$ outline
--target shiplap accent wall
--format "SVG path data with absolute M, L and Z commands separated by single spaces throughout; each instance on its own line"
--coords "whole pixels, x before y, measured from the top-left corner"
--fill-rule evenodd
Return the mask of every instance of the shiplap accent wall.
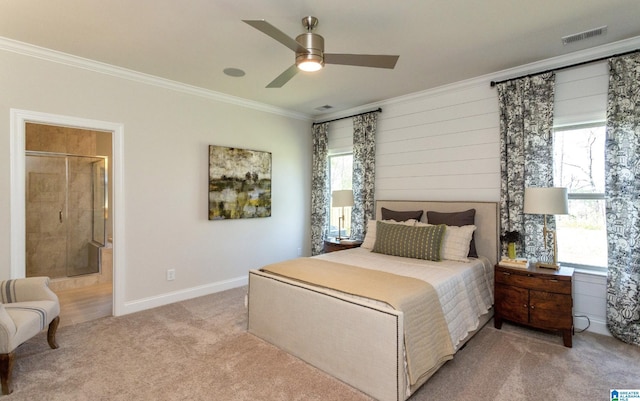
M 497 96 L 487 81 L 461 89 L 441 90 L 387 103 L 379 116 L 376 140 L 376 199 L 423 200 L 456 200 L 499 201 L 499 125 Z M 352 125 L 351 118 L 331 123 L 329 131 L 329 146 L 332 150 L 351 146 Z
M 499 109 L 496 89 L 490 87 L 488 80 L 477 80 L 430 91 L 404 98 L 394 99 L 379 105 L 384 111 L 379 114 L 376 141 L 376 199 L 499 201 L 500 182 L 499 123 Z M 600 62 L 557 72 L 556 80 L 555 125 L 562 126 L 603 120 L 605 116 L 608 73 L 606 62 Z M 574 276 L 574 315 L 587 315 L 591 321 L 589 331 L 606 334 L 606 276 L 579 272 Z M 329 147 L 332 154 L 352 150 L 352 119 L 345 119 L 331 123 L 329 129 Z M 575 317 L 575 325 L 578 330 L 587 327 L 587 319 Z

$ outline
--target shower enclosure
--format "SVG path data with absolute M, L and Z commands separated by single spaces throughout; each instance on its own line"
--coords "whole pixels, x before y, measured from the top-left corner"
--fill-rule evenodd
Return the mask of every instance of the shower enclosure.
M 51 278 L 62 278 L 101 272 L 100 249 L 107 244 L 106 222 L 108 210 L 107 191 L 107 157 L 77 156 L 39 152 L 26 152 L 26 276 L 47 276 Z

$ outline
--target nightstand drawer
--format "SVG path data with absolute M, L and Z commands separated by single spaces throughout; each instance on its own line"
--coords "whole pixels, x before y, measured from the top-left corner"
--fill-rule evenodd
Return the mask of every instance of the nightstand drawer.
M 545 277 L 538 276 L 534 274 L 525 272 L 517 273 L 496 270 L 495 277 L 496 282 L 528 289 L 537 290 L 570 295 L 572 292 L 571 281 L 558 279 L 553 276 Z

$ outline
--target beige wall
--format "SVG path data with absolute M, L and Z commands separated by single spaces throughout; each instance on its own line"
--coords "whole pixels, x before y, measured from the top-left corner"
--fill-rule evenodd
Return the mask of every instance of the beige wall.
M 175 85 L 155 85 L 4 50 L 0 50 L 0 230 L 0 278 L 9 278 L 11 270 L 11 220 L 24 218 L 10 215 L 11 183 L 11 151 L 10 108 L 122 124 L 122 177 L 114 177 L 116 188 L 123 200 L 122 221 L 125 250 L 114 249 L 115 268 L 122 284 L 115 289 L 121 296 L 121 313 L 131 312 L 243 283 L 250 268 L 285 259 L 309 253 L 310 155 L 311 149 L 309 121 L 249 105 L 220 101 L 217 94 L 198 94 Z M 207 221 L 207 184 L 208 148 L 210 144 L 247 148 L 273 152 L 273 205 L 271 218 L 226 221 Z M 176 269 L 175 281 L 166 281 L 166 269 Z

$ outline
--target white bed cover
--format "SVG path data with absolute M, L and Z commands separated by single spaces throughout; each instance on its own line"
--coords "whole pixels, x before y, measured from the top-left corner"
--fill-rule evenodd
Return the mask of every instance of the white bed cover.
M 445 260 L 437 262 L 424 260 L 391 256 L 372 252 L 362 247 L 314 256 L 317 258 L 351 265 L 369 269 L 379 270 L 391 273 L 420 279 L 429 283 L 433 286 L 438 294 L 451 337 L 452 344 L 456 350 L 461 341 L 472 331 L 477 329 L 480 321 L 478 317 L 489 311 L 493 303 L 493 269 L 488 259 L 481 257 L 477 259 L 471 257 L 469 262 L 462 262 Z M 366 301 L 380 305 L 389 306 L 381 302 L 367 299 Z

